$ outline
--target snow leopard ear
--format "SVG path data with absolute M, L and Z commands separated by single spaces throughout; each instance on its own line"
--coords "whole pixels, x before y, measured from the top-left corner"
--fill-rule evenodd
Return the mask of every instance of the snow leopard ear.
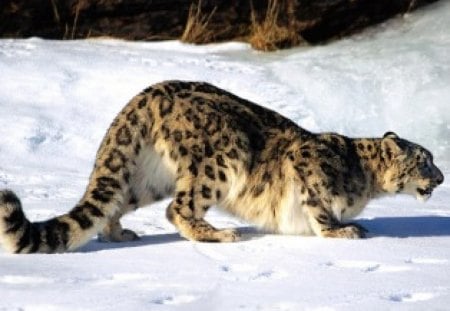
M 383 137 L 384 138 L 388 138 L 397 139 L 400 137 L 397 134 L 391 131 L 389 131 L 385 133 Z
M 381 149 L 383 158 L 389 161 L 402 155 L 403 155 L 403 151 L 399 145 L 400 140 L 398 140 L 399 138 L 395 133 L 391 132 L 386 132 L 388 133 L 385 133 L 381 142 Z

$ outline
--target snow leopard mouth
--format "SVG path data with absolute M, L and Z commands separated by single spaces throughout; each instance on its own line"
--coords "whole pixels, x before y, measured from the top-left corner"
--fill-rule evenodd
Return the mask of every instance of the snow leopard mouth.
M 434 189 L 430 186 L 424 189 L 418 188 L 417 187 L 417 192 L 421 195 L 431 195 L 433 190 Z
M 417 193 L 417 199 L 423 201 L 427 201 L 431 196 L 434 189 L 435 188 L 431 185 L 425 188 L 418 188 L 416 189 Z

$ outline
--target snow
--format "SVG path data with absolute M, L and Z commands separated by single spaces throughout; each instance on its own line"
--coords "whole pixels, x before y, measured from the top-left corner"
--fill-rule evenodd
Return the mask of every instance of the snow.
M 168 79 L 204 80 L 278 111 L 312 131 L 334 131 L 353 136 L 379 136 L 389 129 L 395 131 L 401 136 L 423 144 L 435 154 L 435 163 L 445 171 L 446 181 L 425 205 L 403 195 L 372 202 L 357 221 L 371 231 L 366 240 L 341 240 L 264 234 L 238 219 L 214 210 L 207 219 L 219 227 L 238 227 L 244 233 L 242 242 L 227 244 L 194 243 L 183 240 L 164 217 L 167 200 L 126 216 L 125 225 L 141 234 L 141 241 L 130 243 L 99 243 L 95 239 L 77 252 L 54 255 L 12 255 L 0 250 L 0 310 L 337 310 L 445 310 L 450 303 L 450 111 L 450 3 L 442 0 L 421 11 L 406 15 L 347 39 L 316 47 L 305 47 L 269 54 L 257 53 L 241 42 L 192 47 L 179 42 L 137 43 L 110 40 L 48 41 L 34 38 L 26 40 L 0 40 L 0 188 L 10 187 L 22 198 L 26 215 L 33 220 L 42 220 L 65 212 L 75 204 L 83 192 L 100 141 L 113 117 L 131 97 L 150 84 Z

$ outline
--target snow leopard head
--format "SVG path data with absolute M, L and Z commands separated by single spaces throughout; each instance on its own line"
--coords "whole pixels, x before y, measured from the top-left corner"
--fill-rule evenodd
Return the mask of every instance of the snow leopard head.
M 393 132 L 387 132 L 384 136 L 381 143 L 382 158 L 386 165 L 383 181 L 383 190 L 390 193 L 405 193 L 413 195 L 419 200 L 424 201 L 431 197 L 433 190 L 444 181 L 444 177 L 441 171 L 433 162 L 433 156 L 430 151 L 419 145 L 401 138 Z

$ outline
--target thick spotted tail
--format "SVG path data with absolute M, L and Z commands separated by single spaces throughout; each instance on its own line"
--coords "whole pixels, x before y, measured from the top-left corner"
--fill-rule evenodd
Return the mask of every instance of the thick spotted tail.
M 153 125 L 153 115 L 150 105 L 153 101 L 152 97 L 142 93 L 131 100 L 123 109 L 112 123 L 97 153 L 95 166 L 90 178 L 86 192 L 78 204 L 66 214 L 41 222 L 30 222 L 25 216 L 19 199 L 11 190 L 0 190 L 0 245 L 9 252 L 18 253 L 52 253 L 70 251 L 82 246 L 98 233 L 102 233 L 110 225 L 117 227 L 118 220 L 124 211 L 123 206 L 130 199 L 128 185 L 136 169 L 136 164 L 132 159 L 136 159 L 144 146 L 149 143 L 151 129 Z
M 107 218 L 101 210 L 95 206 L 87 202 L 81 202 L 67 214 L 46 221 L 38 222 L 30 222 L 26 217 L 22 209 L 21 203 L 17 196 L 11 190 L 0 191 L 0 245 L 6 250 L 12 253 L 52 253 L 69 251 L 75 249 L 84 244 L 94 235 L 105 226 Z

